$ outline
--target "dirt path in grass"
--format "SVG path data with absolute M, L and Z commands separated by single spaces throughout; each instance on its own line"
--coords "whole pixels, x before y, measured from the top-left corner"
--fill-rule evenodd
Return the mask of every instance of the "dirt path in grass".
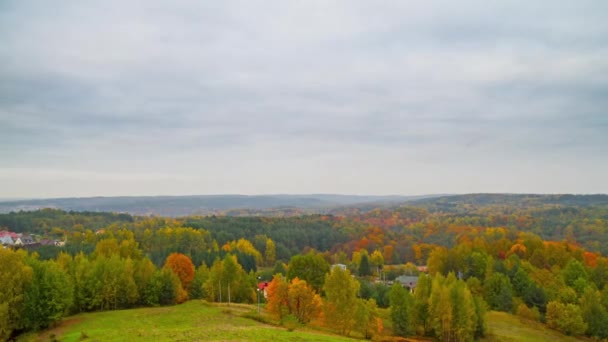
M 69 327 L 82 321 L 83 319 L 79 317 L 71 318 L 61 321 L 56 327 L 49 329 L 43 333 L 38 336 L 37 341 L 40 342 L 46 342 L 51 341 L 50 336 L 54 335 L 57 337 L 61 337 Z

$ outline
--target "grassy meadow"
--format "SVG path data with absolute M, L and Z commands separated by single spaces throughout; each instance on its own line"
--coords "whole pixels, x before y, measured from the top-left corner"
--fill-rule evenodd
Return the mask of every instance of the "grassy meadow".
M 237 304 L 219 306 L 200 301 L 190 301 L 180 305 L 164 307 L 86 313 L 68 317 L 55 327 L 37 334 L 32 333 L 18 337 L 18 342 L 55 341 L 75 342 L 80 341 L 273 341 L 354 341 L 355 339 L 343 337 L 304 327 L 298 327 L 292 332 L 283 327 L 263 323 L 245 316 L 255 316 L 256 306 Z M 567 336 L 548 328 L 542 324 L 517 317 L 506 313 L 491 311 L 487 315 L 488 335 L 482 340 L 486 342 L 503 341 L 550 341 L 554 342 L 565 341 L 581 341 L 575 337 Z M 381 310 L 381 315 L 389 332 L 391 326 L 388 310 Z
M 200 301 L 190 301 L 184 304 L 168 307 L 146 308 L 80 314 L 66 318 L 56 327 L 38 334 L 29 334 L 21 337 L 18 341 L 52 341 L 53 337 L 60 341 L 70 342 L 83 341 L 274 341 L 352 341 L 354 340 L 300 327 L 290 332 L 284 328 L 262 323 L 242 316 L 245 314 L 255 312 L 255 306 L 234 304 L 230 306 L 219 307 Z
M 482 340 L 487 342 L 498 341 L 521 341 L 532 342 L 551 341 L 555 342 L 566 341 L 564 342 L 586 340 L 570 336 L 567 336 L 557 331 L 548 328 L 546 325 L 502 312 L 492 311 L 487 313 L 488 335 Z

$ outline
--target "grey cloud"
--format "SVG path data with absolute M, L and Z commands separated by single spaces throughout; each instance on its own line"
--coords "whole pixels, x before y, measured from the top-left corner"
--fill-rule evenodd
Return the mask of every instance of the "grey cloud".
M 67 180 L 70 174 L 86 175 L 122 172 L 131 180 L 151 169 L 161 175 L 177 174 L 186 180 L 197 174 L 222 181 L 220 185 L 193 182 L 193 193 L 242 192 L 226 184 L 242 184 L 244 191 L 266 191 L 246 184 L 269 184 L 278 179 L 267 191 L 294 190 L 293 179 L 316 187 L 317 192 L 419 193 L 503 190 L 499 177 L 485 176 L 465 189 L 453 181 L 442 190 L 434 187 L 432 177 L 454 179 L 448 172 L 476 172 L 482 164 L 503 164 L 513 191 L 560 191 L 560 178 L 541 189 L 510 168 L 526 163 L 541 169 L 558 156 L 564 165 L 587 161 L 597 167 L 587 178 L 598 180 L 596 192 L 603 191 L 599 173 L 608 166 L 596 157 L 608 148 L 605 75 L 608 70 L 608 24 L 605 1 L 588 1 L 560 5 L 546 1 L 491 4 L 484 1 L 418 3 L 387 1 L 371 3 L 355 1 L 265 2 L 208 2 L 188 1 L 172 4 L 150 1 L 103 2 L 95 4 L 6 1 L 0 7 L 0 155 L 6 167 L 31 169 L 30 176 L 17 180 L 12 172 L 10 184 L 26 185 L 36 173 Z M 365 187 L 365 180 L 385 172 L 387 181 Z M 418 183 L 396 176 L 407 169 Z M 366 160 L 377 165 L 390 165 L 391 171 L 373 166 L 360 166 Z M 350 171 L 352 182 L 334 182 Z M 104 178 L 104 191 L 111 188 L 111 177 Z M 132 192 L 143 192 L 144 186 L 133 185 Z M 165 192 L 171 185 L 158 185 Z

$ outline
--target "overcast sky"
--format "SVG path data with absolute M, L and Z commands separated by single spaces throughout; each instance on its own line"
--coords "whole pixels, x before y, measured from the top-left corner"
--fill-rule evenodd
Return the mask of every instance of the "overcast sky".
M 5 1 L 0 1 L 0 197 L 40 197 L 179 194 L 272 193 L 417 194 L 487 192 L 564 193 L 608 193 L 608 1 L 327 1 L 97 1 Z

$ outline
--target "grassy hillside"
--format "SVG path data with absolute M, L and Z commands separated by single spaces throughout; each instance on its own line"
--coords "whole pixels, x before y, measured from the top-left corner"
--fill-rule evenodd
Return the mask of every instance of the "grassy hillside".
M 494 341 L 526 341 L 533 342 L 550 341 L 554 342 L 563 341 L 578 341 L 585 340 L 569 336 L 564 335 L 554 330 L 548 328 L 544 325 L 540 323 L 524 319 L 502 312 L 491 311 L 487 314 L 488 330 L 487 337 L 482 340 L 487 342 Z
M 20 337 L 19 341 L 51 341 L 53 334 L 57 340 L 66 342 L 85 341 L 271 341 L 354 341 L 340 336 L 324 334 L 320 332 L 303 328 L 290 332 L 283 328 L 265 324 L 241 316 L 245 313 L 251 312 L 254 307 L 241 305 L 233 305 L 229 308 L 212 306 L 200 301 L 191 301 L 181 305 L 166 307 L 87 313 L 69 317 L 55 328 L 44 332 L 38 335 L 32 334 Z
M 148 308 L 82 314 L 69 317 L 56 327 L 38 334 L 28 334 L 19 338 L 18 342 L 52 341 L 53 337 L 59 341 L 71 342 L 80 341 L 267 341 L 354 341 L 356 340 L 329 334 L 306 328 L 299 328 L 291 332 L 282 327 L 264 324 L 242 316 L 255 310 L 255 306 L 235 304 L 230 307 L 218 307 L 199 301 L 191 301 L 184 304 L 170 307 Z M 548 328 L 544 325 L 501 312 L 488 312 L 488 335 L 482 340 L 487 342 L 502 341 L 554 341 L 581 341 L 574 337 L 564 335 Z M 386 310 L 386 327 L 390 329 L 390 323 Z

